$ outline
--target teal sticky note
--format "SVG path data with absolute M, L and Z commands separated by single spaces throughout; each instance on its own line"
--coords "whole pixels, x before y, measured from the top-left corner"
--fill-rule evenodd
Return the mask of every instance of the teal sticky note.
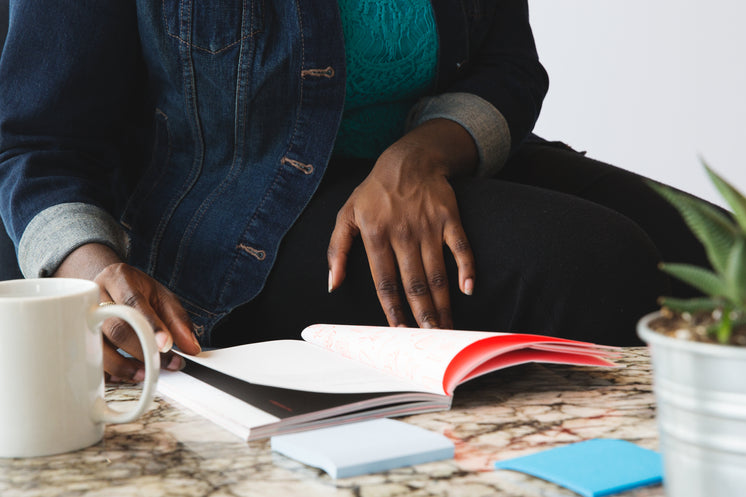
M 630 442 L 614 439 L 594 439 L 547 450 L 530 455 L 496 462 L 495 468 L 523 472 L 560 485 L 586 497 L 598 497 L 620 492 L 641 486 L 661 483 L 663 470 L 661 455 L 654 451 L 642 448 Z
M 274 436 L 271 440 L 272 450 L 303 463 L 324 470 L 333 478 L 342 478 L 384 471 L 395 468 L 454 458 L 454 443 L 444 436 L 405 422 L 384 418 L 348 424 L 291 434 Z

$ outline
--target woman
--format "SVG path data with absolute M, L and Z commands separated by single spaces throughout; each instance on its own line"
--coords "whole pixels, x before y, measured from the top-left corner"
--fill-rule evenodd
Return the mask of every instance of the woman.
M 174 344 L 189 354 L 207 346 L 297 336 L 304 325 L 317 321 L 536 332 L 618 344 L 634 343 L 633 321 L 652 308 L 667 284 L 656 268 L 658 260 L 702 260 L 701 251 L 670 209 L 646 189 L 640 178 L 589 159 L 559 143 L 549 143 L 530 134 L 549 83 L 533 46 L 526 0 L 419 0 L 406 3 L 364 0 L 316 1 L 137 2 L 48 0 L 13 4 L 6 52 L 0 62 L 0 181 L 3 218 L 17 246 L 25 276 L 69 276 L 95 279 L 102 287 L 102 302 L 126 303 L 142 311 L 153 323 L 163 353 Z M 106 329 L 105 369 L 114 379 L 140 380 L 143 372 L 135 339 L 125 326 L 112 322 Z M 182 360 L 167 354 L 165 367 L 179 369 Z

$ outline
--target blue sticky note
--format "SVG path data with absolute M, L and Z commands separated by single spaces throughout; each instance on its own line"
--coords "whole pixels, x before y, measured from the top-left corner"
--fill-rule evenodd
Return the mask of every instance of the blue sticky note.
M 395 468 L 454 458 L 454 445 L 449 439 L 441 435 L 407 423 L 385 418 L 348 424 L 291 434 L 274 436 L 271 440 L 272 450 L 303 463 L 323 470 L 333 478 L 342 478 L 384 471 Z
M 613 439 L 594 439 L 547 450 L 535 454 L 496 462 L 495 469 L 505 469 L 523 472 L 560 485 L 586 497 L 597 497 L 620 492 L 641 486 L 656 484 L 662 482 L 662 462 L 661 455 L 654 451 L 642 448 L 630 442 Z

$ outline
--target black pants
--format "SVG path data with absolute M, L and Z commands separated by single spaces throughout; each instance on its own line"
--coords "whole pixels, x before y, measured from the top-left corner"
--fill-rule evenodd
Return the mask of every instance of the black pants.
M 656 298 L 661 295 L 692 296 L 695 291 L 679 282 L 668 280 L 656 267 L 660 260 L 708 265 L 701 245 L 693 238 L 675 210 L 644 184 L 640 176 L 585 157 L 560 143 L 540 142 L 526 143 L 494 179 L 464 178 L 454 181 L 461 217 L 475 256 L 477 273 L 474 295 L 467 298 L 456 289 L 457 271 L 450 254 L 446 254 L 455 327 L 462 329 L 529 332 L 621 345 L 640 344 L 633 329 L 637 318 L 657 307 Z M 370 169 L 370 161 L 333 160 L 315 197 L 283 241 L 277 261 L 263 292 L 253 301 L 237 309 L 213 331 L 211 345 L 218 346 L 280 338 L 297 338 L 304 327 L 313 323 L 387 324 L 376 295 L 362 243 L 358 240 L 349 259 L 345 283 L 332 294 L 328 294 L 326 250 L 337 212 Z M 11 242 L 0 229 L 0 279 L 21 278 Z
M 645 184 L 640 176 L 588 158 L 560 143 L 534 142 L 525 144 L 494 179 L 463 178 L 453 181 L 462 221 L 476 259 L 475 293 L 468 297 L 458 292 L 456 264 L 446 249 L 455 328 L 547 334 L 616 345 L 641 344 L 635 333 L 635 322 L 643 315 L 657 308 L 656 298 L 662 295 L 692 296 L 693 290 L 669 281 L 656 267 L 660 261 L 707 264 L 703 249 L 688 231 L 676 211 Z M 213 330 L 211 345 L 220 346 L 279 338 L 298 338 L 301 330 L 311 323 L 387 324 L 379 305 L 362 243 L 359 238 L 349 259 L 346 281 L 333 293 L 328 295 L 326 250 L 337 212 L 367 173 L 371 163 L 337 159 L 332 162 L 316 196 L 283 241 L 276 264 L 261 295 L 236 310 Z

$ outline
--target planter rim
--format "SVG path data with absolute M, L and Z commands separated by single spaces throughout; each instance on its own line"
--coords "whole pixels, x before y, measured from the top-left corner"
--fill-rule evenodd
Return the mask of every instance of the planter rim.
M 640 338 L 649 345 L 658 345 L 689 352 L 697 354 L 727 358 L 733 358 L 746 360 L 746 346 L 740 346 L 716 344 L 697 342 L 670 337 L 657 332 L 651 329 L 648 325 L 649 322 L 662 314 L 659 310 L 643 316 L 638 322 L 637 327 L 637 333 Z

